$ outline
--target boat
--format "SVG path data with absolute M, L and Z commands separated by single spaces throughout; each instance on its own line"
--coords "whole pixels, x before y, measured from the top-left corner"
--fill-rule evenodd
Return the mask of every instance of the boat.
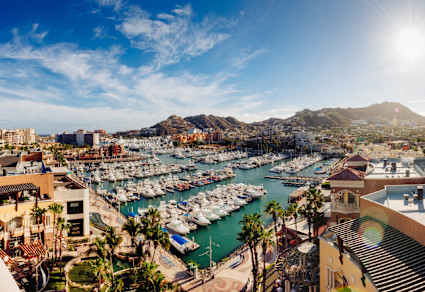
M 182 201 L 178 203 L 178 207 L 184 211 L 187 212 L 189 212 L 190 209 L 188 205 L 188 202 L 184 201 Z
M 170 236 L 170 242 L 173 246 L 177 250 L 183 255 L 191 251 L 191 247 L 189 242 L 184 238 L 177 234 L 173 234 L 175 235 Z
M 183 224 L 179 219 L 173 219 L 170 223 L 166 224 L 166 227 L 175 232 L 180 234 L 184 235 L 190 232 L 189 228 L 188 228 L 185 226 Z
M 191 217 L 191 221 L 201 226 L 206 226 L 212 223 L 200 213 Z
M 210 210 L 208 209 L 204 209 L 202 212 L 202 213 L 205 217 L 207 219 L 212 222 L 212 221 L 216 221 L 222 218 L 219 217 L 219 216 Z

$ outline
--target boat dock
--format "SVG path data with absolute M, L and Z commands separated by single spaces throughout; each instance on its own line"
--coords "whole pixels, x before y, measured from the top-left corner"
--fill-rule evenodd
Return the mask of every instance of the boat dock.
M 297 176 L 286 176 L 288 177 L 280 176 L 269 176 L 265 173 L 265 178 L 282 180 L 283 185 L 294 186 L 298 186 L 298 187 L 307 185 L 308 184 L 319 184 L 322 182 L 323 178 L 319 177 Z
M 317 170 L 316 169 L 315 174 L 324 174 L 329 172 L 335 169 L 340 161 L 339 159 L 336 159 L 332 164 L 328 165 L 323 165 L 321 170 Z

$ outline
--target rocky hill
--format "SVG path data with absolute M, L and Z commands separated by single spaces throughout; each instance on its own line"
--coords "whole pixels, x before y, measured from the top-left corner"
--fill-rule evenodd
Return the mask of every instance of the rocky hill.
M 201 129 L 208 128 L 219 129 L 223 130 L 230 129 L 241 128 L 245 129 L 249 127 L 249 125 L 236 119 L 232 117 L 220 117 L 212 115 L 201 115 L 191 116 L 183 118 L 175 115 L 173 115 L 165 120 L 151 127 L 157 129 L 157 133 L 161 135 L 172 135 L 184 132 L 192 128 L 197 128 Z
M 363 120 L 374 121 L 376 124 L 381 118 L 384 124 L 385 120 L 390 121 L 397 119 L 398 121 L 403 120 L 414 121 L 420 124 L 425 123 L 425 117 L 422 116 L 414 112 L 407 107 L 397 102 L 385 102 L 378 104 L 374 104 L 370 106 L 361 108 L 322 108 L 324 109 L 314 111 L 307 109 L 295 113 L 295 115 L 285 120 L 273 119 L 273 118 L 253 124 L 268 126 L 266 125 L 277 124 L 290 121 L 294 121 L 303 126 L 307 126 L 318 127 L 316 126 L 329 127 L 346 126 L 350 125 L 352 121 L 359 120 Z

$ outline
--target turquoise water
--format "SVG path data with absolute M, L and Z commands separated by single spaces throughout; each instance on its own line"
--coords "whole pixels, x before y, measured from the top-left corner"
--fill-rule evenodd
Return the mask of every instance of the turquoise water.
M 120 206 L 120 210 L 126 217 L 130 211 L 136 212 L 139 207 L 145 208 L 149 205 L 158 205 L 161 200 L 168 201 L 172 199 L 177 201 L 186 199 L 190 196 L 202 191 L 214 189 L 219 184 L 237 183 L 244 182 L 255 185 L 263 184 L 268 193 L 267 195 L 250 203 L 239 210 L 212 224 L 205 227 L 201 227 L 196 230 L 191 232 L 188 237 L 195 240 L 200 246 L 198 249 L 182 257 L 183 261 L 193 260 L 199 264 L 201 268 L 209 266 L 209 256 L 198 256 L 205 252 L 209 244 L 209 237 L 212 236 L 212 241 L 221 247 L 217 247 L 213 246 L 213 254 L 212 259 L 217 262 L 228 255 L 243 243 L 236 240 L 237 234 L 241 230 L 240 222 L 244 213 L 252 213 L 257 212 L 262 213 L 265 205 L 268 201 L 275 200 L 281 203 L 283 207 L 288 207 L 288 195 L 296 189 L 296 187 L 284 186 L 280 180 L 266 179 L 264 177 L 266 171 L 270 169 L 273 165 L 269 164 L 258 168 L 247 170 L 233 169 L 237 177 L 217 183 L 199 187 L 183 192 L 168 193 L 163 197 L 158 197 L 150 199 L 141 198 L 141 200 L 127 203 Z M 157 155 L 165 164 L 175 163 L 184 164 L 188 163 L 188 159 L 176 159 L 167 155 Z M 223 169 L 228 162 L 223 162 L 211 165 L 197 163 L 198 169 Z M 314 172 L 315 168 L 324 164 L 320 162 L 301 171 L 298 175 L 305 176 L 315 176 Z M 264 215 L 263 221 L 267 224 L 273 219 Z M 105 182 L 104 187 L 110 189 L 113 185 Z

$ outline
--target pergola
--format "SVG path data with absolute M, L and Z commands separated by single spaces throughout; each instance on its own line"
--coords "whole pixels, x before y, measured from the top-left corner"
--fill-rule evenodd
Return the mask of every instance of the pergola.
M 20 197 L 23 191 L 36 191 L 36 207 L 38 207 L 38 198 L 40 194 L 40 188 L 35 185 L 32 183 L 24 183 L 20 184 L 6 185 L 0 186 L 0 196 L 5 196 L 3 195 L 9 196 L 13 195 L 15 196 L 16 204 L 16 211 L 18 207 L 19 196 Z
M 20 244 L 19 248 L 21 249 L 25 258 L 33 258 L 37 257 L 46 253 L 46 250 L 44 246 L 40 241 L 36 240 L 27 244 Z

